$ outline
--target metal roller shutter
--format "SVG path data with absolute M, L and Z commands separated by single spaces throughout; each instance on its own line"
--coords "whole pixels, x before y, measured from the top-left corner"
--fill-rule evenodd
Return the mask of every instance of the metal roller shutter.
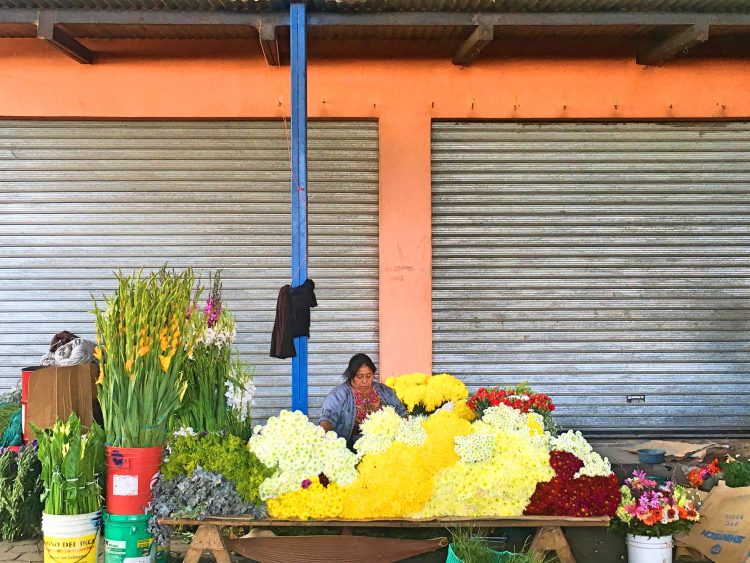
M 523 380 L 556 398 L 558 420 L 563 426 L 601 434 L 632 433 L 711 435 L 748 433 L 750 418 L 750 123 L 462 123 L 434 122 L 432 132 L 434 369 L 461 376 L 474 391 L 478 386 L 512 384 Z
M 1 121 L 0 132 L 0 390 L 17 381 L 21 367 L 37 363 L 54 333 L 64 329 L 92 338 L 91 294 L 98 296 L 114 287 L 112 271 L 157 268 L 166 262 L 175 267 L 191 266 L 204 272 L 223 268 L 225 298 L 237 318 L 238 346 L 243 358 L 255 366 L 258 396 L 255 418 L 262 419 L 290 406 L 290 362 L 272 359 L 268 354 L 278 288 L 290 278 L 290 217 L 288 136 L 282 121 L 209 122 Z M 316 281 L 320 307 L 314 311 L 310 355 L 311 412 L 315 415 L 327 389 L 337 382 L 353 349 L 377 353 L 378 221 L 378 163 L 377 124 L 373 122 L 312 122 L 309 131 L 309 276 Z

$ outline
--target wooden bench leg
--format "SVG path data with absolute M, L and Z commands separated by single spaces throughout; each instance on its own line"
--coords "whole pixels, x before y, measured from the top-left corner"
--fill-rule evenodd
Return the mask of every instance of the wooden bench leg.
M 217 563 L 231 563 L 230 555 L 218 526 L 210 525 L 201 525 L 198 528 L 184 558 L 183 563 L 198 563 L 201 556 L 204 550 L 212 551 Z
M 534 537 L 530 547 L 530 552 L 543 557 L 547 551 L 553 551 L 556 553 L 560 563 L 576 563 L 569 545 L 562 531 L 561 527 L 543 527 L 538 529 Z

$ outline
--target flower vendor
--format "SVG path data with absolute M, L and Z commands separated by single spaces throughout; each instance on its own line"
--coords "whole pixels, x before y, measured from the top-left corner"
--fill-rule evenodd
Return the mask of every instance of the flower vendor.
M 370 357 L 365 354 L 359 353 L 352 357 L 344 374 L 345 382 L 337 386 L 328 394 L 323 403 L 320 424 L 326 431 L 335 431 L 337 435 L 347 440 L 347 446 L 351 449 L 354 443 L 361 436 L 360 425 L 368 415 L 386 406 L 392 406 L 399 416 L 405 417 L 407 413 L 405 406 L 401 402 L 393 389 L 375 380 L 376 367 Z

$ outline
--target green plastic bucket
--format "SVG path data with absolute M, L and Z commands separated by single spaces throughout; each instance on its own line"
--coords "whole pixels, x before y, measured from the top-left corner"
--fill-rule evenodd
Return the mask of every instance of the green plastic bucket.
M 170 563 L 170 554 L 169 550 L 167 546 L 157 545 L 156 552 L 156 563 Z
M 489 557 L 493 563 L 512 563 L 515 553 L 506 551 L 500 552 L 492 550 L 489 550 Z M 452 544 L 449 544 L 447 557 L 446 559 L 446 563 L 464 563 L 455 553 L 453 550 Z
M 115 515 L 104 512 L 104 563 L 154 563 L 156 559 L 156 546 L 152 536 L 148 530 L 149 515 Z

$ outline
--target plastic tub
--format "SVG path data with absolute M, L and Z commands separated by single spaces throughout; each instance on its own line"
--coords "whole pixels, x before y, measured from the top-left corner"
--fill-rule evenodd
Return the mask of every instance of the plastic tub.
M 117 448 L 105 446 L 107 469 L 106 510 L 111 514 L 126 515 L 133 515 L 144 514 L 151 500 L 151 486 L 160 469 L 162 457 L 162 446 L 147 448 Z
M 51 515 L 46 513 L 42 515 L 42 529 L 44 537 L 44 563 L 97 563 L 97 558 L 99 535 L 101 524 L 101 511 L 79 515 Z
M 104 536 L 105 546 L 104 559 L 106 563 L 153 563 L 156 559 L 156 548 L 154 540 L 148 530 L 149 515 L 115 515 L 104 512 Z
M 673 542 L 671 535 L 660 537 L 652 537 L 627 534 L 626 539 L 629 563 L 672 563 Z
M 659 449 L 641 449 L 637 451 L 639 455 L 639 460 L 641 463 L 654 464 L 659 464 L 664 463 L 665 454 L 666 454 L 665 450 Z
M 513 559 L 514 553 L 506 551 L 500 552 L 492 550 L 488 550 L 490 551 L 493 563 L 512 563 Z M 452 544 L 449 544 L 447 557 L 446 559 L 446 563 L 464 563 L 455 553 L 452 548 Z

